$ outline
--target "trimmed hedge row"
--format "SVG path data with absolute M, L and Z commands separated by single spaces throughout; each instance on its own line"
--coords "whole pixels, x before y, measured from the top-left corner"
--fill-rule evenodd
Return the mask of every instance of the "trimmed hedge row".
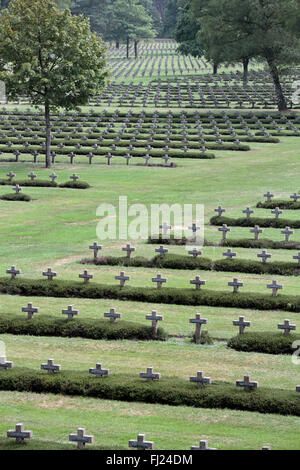
M 57 183 L 56 182 L 41 180 L 36 179 L 34 180 L 15 180 L 11 181 L 4 179 L 0 179 L 0 185 L 11 185 L 13 186 L 17 184 L 20 186 L 41 187 L 57 187 Z
M 300 208 L 300 202 L 297 202 L 279 199 L 274 199 L 270 202 L 266 201 L 262 202 L 258 202 L 256 206 L 258 208 L 274 209 L 277 207 L 281 209 L 292 210 L 299 210 Z
M 226 224 L 229 226 L 252 227 L 258 225 L 262 227 L 285 228 L 287 226 L 294 228 L 300 228 L 300 220 L 278 219 L 252 217 L 249 219 L 243 217 L 239 218 L 221 217 L 215 216 L 210 219 L 210 225 L 220 226 Z
M 147 243 L 150 244 L 154 244 L 173 245 L 185 245 L 188 240 L 185 236 L 181 239 L 174 238 L 174 234 L 170 234 L 168 238 L 163 238 L 165 237 L 161 234 L 150 237 L 149 235 Z
M 86 189 L 90 187 L 90 186 L 87 182 L 81 181 L 68 181 L 59 185 L 60 188 L 64 188 L 81 189 Z
M 128 285 L 122 288 L 118 285 L 105 285 L 92 282 L 86 284 L 75 281 L 49 281 L 44 279 L 40 280 L 0 278 L 0 293 L 25 296 L 65 297 L 66 298 L 101 298 L 156 303 L 199 306 L 200 305 L 265 310 L 283 310 L 287 311 L 300 312 L 300 296 L 290 295 L 280 295 L 274 298 L 270 293 L 269 295 L 241 292 L 237 294 L 232 292 L 216 291 L 205 289 L 198 290 L 191 288 L 176 288 L 164 287 L 160 289 L 149 287 L 132 287 Z
M 291 242 L 275 241 L 268 239 L 261 239 L 257 240 L 251 239 L 226 239 L 222 245 L 222 246 L 227 247 L 240 247 L 244 248 L 273 249 L 300 250 L 300 242 Z
M 71 321 L 64 318 L 59 318 L 48 316 L 36 316 L 32 319 L 5 314 L 0 316 L 0 334 L 28 335 L 35 336 L 75 337 L 79 337 L 93 339 L 97 340 L 102 339 L 114 340 L 127 339 L 150 340 L 158 340 L 163 341 L 167 339 L 167 334 L 162 328 L 158 328 L 157 336 L 153 335 L 152 327 L 122 320 L 112 323 L 108 320 L 101 319 L 75 318 Z
M 52 375 L 26 368 L 14 368 L 0 374 L 0 390 L 40 393 L 50 393 L 134 402 L 156 403 L 174 406 L 189 406 L 197 408 L 222 408 L 278 414 L 300 416 L 300 394 L 295 391 L 290 391 L 279 389 L 272 389 L 263 387 L 251 392 L 247 392 L 227 382 L 214 381 L 211 385 L 199 388 L 187 380 L 175 377 L 163 377 L 159 380 L 150 382 L 139 379 L 138 375 L 119 374 L 111 375 L 103 379 L 89 376 L 88 372 L 63 371 Z
M 14 201 L 24 201 L 28 202 L 31 201 L 31 197 L 30 196 L 23 193 L 7 193 L 9 194 L 5 194 L 0 197 L 1 200 Z
M 270 354 L 287 354 L 291 355 L 296 351 L 292 346 L 294 341 L 300 340 L 300 334 L 291 334 L 287 336 L 282 333 L 284 332 L 247 332 L 232 338 L 228 341 L 228 347 L 229 347 L 238 351 L 263 353 Z
M 208 258 L 204 258 L 200 257 L 194 258 L 190 256 L 171 254 L 166 254 L 163 256 L 159 255 L 149 259 L 142 257 L 131 257 L 133 258 L 122 257 L 104 256 L 96 260 L 89 258 L 81 259 L 81 264 L 107 265 L 114 266 L 137 267 L 152 268 L 180 269 L 197 270 L 211 270 L 227 272 L 239 272 L 261 274 L 265 273 L 283 275 L 300 275 L 300 264 L 293 262 L 275 262 L 263 263 L 260 261 L 256 261 L 241 259 L 231 259 L 233 260 L 224 259 L 213 261 Z

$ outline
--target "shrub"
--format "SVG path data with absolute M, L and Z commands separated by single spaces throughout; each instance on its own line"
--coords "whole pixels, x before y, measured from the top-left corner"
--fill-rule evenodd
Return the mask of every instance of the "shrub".
M 31 197 L 30 196 L 23 193 L 9 193 L 1 196 L 0 199 L 10 201 L 31 201 Z
M 118 285 L 109 285 L 99 284 L 92 282 L 88 284 L 81 283 L 77 281 L 49 281 L 44 279 L 40 280 L 0 278 L 0 292 L 13 295 L 32 296 L 61 297 L 71 298 L 75 297 L 80 298 L 100 298 L 157 303 L 184 305 L 193 305 L 197 306 L 201 305 L 266 310 L 280 310 L 300 312 L 300 296 L 293 295 L 285 295 L 281 294 L 275 298 L 270 294 L 257 294 L 244 292 L 236 293 L 220 291 L 214 291 L 206 289 L 197 290 L 192 288 L 179 288 L 163 287 L 161 290 L 154 287 L 132 287 L 128 285 L 122 288 Z
M 78 181 L 68 181 L 59 185 L 60 188 L 65 188 L 82 189 L 86 189 L 90 187 L 90 185 L 86 182 L 76 180 Z
M 300 242 L 286 242 L 284 241 L 280 242 L 267 239 L 253 240 L 255 239 L 227 239 L 221 246 L 228 247 L 241 247 L 245 248 L 272 249 L 279 249 L 296 250 L 300 250 Z
M 261 387 L 254 391 L 247 392 L 227 382 L 215 381 L 210 385 L 199 388 L 194 384 L 180 378 L 163 376 L 160 380 L 151 382 L 139 379 L 138 374 L 134 375 L 114 373 L 104 378 L 91 377 L 87 371 L 64 371 L 52 375 L 39 371 L 23 368 L 14 368 L 0 373 L 0 390 L 40 393 L 50 393 L 134 402 L 157 403 L 174 406 L 190 406 L 196 408 L 212 408 L 231 409 L 288 415 L 300 416 L 300 395 L 295 391 L 291 391 Z M 95 364 L 88 364 L 87 368 L 93 366 Z
M 268 202 L 269 201 L 262 202 L 258 202 L 256 207 L 259 208 L 274 209 L 277 207 L 281 209 L 292 210 L 299 210 L 300 208 L 300 202 L 289 201 L 287 200 L 273 199 L 272 201 Z
M 154 244 L 173 245 L 185 245 L 187 242 L 188 241 L 186 237 L 184 237 L 181 239 L 174 238 L 174 234 L 170 234 L 169 238 L 163 238 L 165 237 L 161 234 L 151 237 L 150 235 L 148 239 L 148 244 Z
M 239 218 L 221 217 L 215 216 L 210 219 L 210 224 L 220 226 L 226 224 L 230 226 L 253 227 L 258 224 L 261 227 L 286 228 L 284 227 L 288 226 L 294 228 L 300 228 L 300 220 L 279 219 L 271 218 L 265 218 L 251 217 L 250 219 L 244 218 Z
M 15 180 L 11 181 L 3 179 L 0 179 L 0 185 L 15 185 L 17 184 L 22 187 L 22 186 L 31 187 L 57 187 L 57 183 L 56 182 L 40 180 L 37 179 L 33 180 Z
M 247 332 L 232 338 L 228 343 L 228 347 L 232 348 L 239 351 L 273 354 L 288 354 L 292 355 L 295 351 L 292 347 L 293 342 L 300 339 L 300 335 L 295 334 L 285 335 L 281 332 Z
M 211 336 L 209 335 L 208 331 L 202 331 L 201 337 L 200 340 L 200 344 L 202 345 L 206 344 L 210 345 L 213 344 L 213 340 Z M 194 333 L 192 337 L 192 342 L 195 343 L 196 343 L 196 333 Z
M 273 262 L 263 263 L 260 261 L 255 261 L 239 259 L 225 260 L 219 260 L 214 262 L 213 266 L 214 270 L 219 271 L 239 272 L 261 274 L 267 273 L 277 275 L 300 275 L 300 265 L 294 262 Z
M 157 336 L 155 337 L 151 326 L 120 320 L 112 324 L 108 319 L 74 318 L 71 322 L 65 318 L 59 318 L 48 316 L 36 316 L 30 320 L 24 317 L 8 315 L 0 315 L 0 334 L 6 333 L 17 335 L 47 336 L 64 337 L 79 337 L 93 339 L 97 340 L 101 339 L 116 340 L 122 339 L 155 340 L 164 340 L 168 337 L 166 333 L 162 328 L 158 328 Z

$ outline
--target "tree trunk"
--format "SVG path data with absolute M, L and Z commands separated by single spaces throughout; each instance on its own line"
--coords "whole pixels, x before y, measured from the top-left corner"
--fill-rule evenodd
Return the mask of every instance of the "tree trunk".
M 116 49 L 119 49 L 119 40 L 116 40 L 116 46 L 115 44 Z
M 270 73 L 272 77 L 275 88 L 275 91 L 277 96 L 278 110 L 281 111 L 286 111 L 288 110 L 287 106 L 287 102 L 285 97 L 283 91 L 280 80 L 278 69 L 276 65 L 273 61 L 272 59 L 267 59 L 268 64 L 270 69 Z
M 126 45 L 126 56 L 128 60 L 129 58 L 129 45 L 130 41 L 128 36 L 127 38 Z
M 249 58 L 247 57 L 248 58 L 243 58 L 243 86 L 246 87 L 248 83 L 248 74 Z
M 51 166 L 51 158 L 50 154 L 51 140 L 51 130 L 50 111 L 50 107 L 48 102 L 46 102 L 45 105 L 45 114 L 46 134 L 46 139 L 45 158 L 45 164 L 46 168 L 50 168 Z
M 135 59 L 139 58 L 138 57 L 138 41 L 136 40 L 134 41 L 134 45 Z
M 217 75 L 218 71 L 218 65 L 220 64 L 214 63 L 213 66 L 213 74 L 216 75 Z

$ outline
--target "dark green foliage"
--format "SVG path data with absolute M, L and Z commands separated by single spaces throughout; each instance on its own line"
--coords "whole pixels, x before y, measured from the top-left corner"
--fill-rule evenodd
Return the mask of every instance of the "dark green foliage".
M 118 285 L 109 285 L 99 284 L 92 282 L 86 284 L 75 281 L 57 281 L 22 279 L 16 279 L 0 278 L 0 292 L 14 295 L 31 296 L 61 297 L 72 298 L 72 297 L 83 298 L 100 298 L 157 303 L 184 305 L 200 305 L 267 310 L 280 310 L 300 312 L 300 296 L 284 295 L 282 294 L 275 298 L 270 294 L 258 294 L 243 292 L 236 294 L 230 292 L 218 291 L 214 291 L 207 289 L 198 290 L 191 288 L 176 288 L 164 287 L 161 289 L 146 287 L 132 287 L 128 285 L 122 288 Z
M 138 378 L 138 369 L 136 375 L 114 373 L 106 378 L 89 377 L 88 370 L 94 364 L 87 364 L 87 371 L 63 371 L 57 374 L 50 375 L 42 372 L 24 368 L 15 368 L 0 373 L 0 390 L 18 391 L 38 393 L 50 393 L 134 402 L 157 403 L 175 406 L 191 406 L 197 408 L 225 408 L 276 414 L 300 416 L 300 395 L 295 391 L 289 391 L 280 389 L 260 388 L 251 392 L 247 392 L 230 383 L 215 381 L 210 385 L 200 388 L 186 380 L 175 377 L 162 377 L 159 381 L 149 382 Z
M 258 202 L 256 207 L 258 208 L 275 209 L 277 206 L 279 209 L 294 210 L 299 210 L 300 208 L 300 202 L 295 202 L 292 200 L 290 201 L 286 200 L 274 199 L 270 202 L 266 201 L 262 202 Z
M 287 336 L 282 332 L 247 332 L 232 338 L 228 343 L 228 347 L 232 348 L 239 351 L 273 354 L 287 354 L 291 355 L 296 351 L 291 347 L 294 341 L 300 340 L 300 335 L 295 334 L 291 334 Z
M 300 275 L 300 264 L 293 262 L 273 262 L 263 263 L 260 261 L 254 261 L 242 259 L 238 259 L 226 260 L 228 259 L 219 260 L 214 262 L 214 270 L 219 271 L 241 272 L 257 274 L 264 274 L 264 273 L 280 275 Z
M 157 336 L 154 338 L 152 327 L 122 320 L 112 323 L 107 319 L 74 318 L 71 322 L 65 318 L 59 318 L 48 316 L 36 316 L 30 320 L 25 317 L 6 315 L 0 315 L 0 334 L 6 333 L 17 335 L 45 336 L 66 337 L 79 337 L 93 339 L 97 340 L 102 339 L 112 340 L 129 339 L 148 340 L 152 339 L 163 340 L 167 339 L 167 334 L 162 328 L 158 328 Z
M 213 340 L 209 334 L 208 331 L 202 331 L 201 337 L 200 339 L 200 343 L 198 344 L 202 345 L 206 344 L 209 345 L 213 344 Z M 195 343 L 196 343 L 196 334 L 194 333 L 192 337 L 192 342 Z
M 245 248 L 272 249 L 300 250 L 300 242 L 280 242 L 267 239 L 253 240 L 255 239 L 227 239 L 221 246 L 228 247 L 241 247 Z M 211 245 L 208 241 L 205 245 L 209 246 Z
M 133 257 L 129 258 L 125 257 L 116 257 L 108 256 L 99 258 L 96 262 L 92 259 L 85 259 L 80 262 L 83 264 L 110 265 L 114 266 L 117 265 L 128 267 L 127 266 L 152 268 L 155 267 L 173 269 L 192 269 L 211 270 L 211 260 L 207 258 L 195 258 L 182 255 L 170 254 L 166 254 L 163 256 L 158 255 L 150 259 L 142 257 Z
M 13 185 L 13 186 L 17 184 L 21 187 L 23 186 L 32 187 L 57 187 L 57 183 L 56 182 L 40 180 L 37 179 L 33 180 L 15 180 L 11 181 L 3 179 L 0 179 L 0 185 Z
M 86 189 L 90 187 L 90 185 L 86 182 L 76 180 L 78 181 L 68 181 L 59 185 L 59 187 L 64 188 L 84 189 Z
M 252 217 L 249 219 L 243 217 L 239 218 L 221 217 L 215 216 L 210 219 L 210 225 L 222 226 L 220 225 L 226 224 L 230 226 L 253 227 L 258 224 L 261 227 L 284 228 L 288 226 L 292 228 L 300 228 L 300 220 L 291 220 L 280 218 L 281 219 L 270 218 L 266 218 Z
M 10 201 L 31 201 L 31 197 L 30 196 L 23 193 L 9 193 L 1 196 L 0 199 Z
M 176 239 L 173 234 L 170 234 L 169 238 L 164 238 L 162 234 L 159 234 L 159 235 L 151 237 L 150 235 L 148 239 L 148 244 L 154 244 L 173 245 L 185 245 L 187 242 L 187 238 L 183 237 L 182 239 Z

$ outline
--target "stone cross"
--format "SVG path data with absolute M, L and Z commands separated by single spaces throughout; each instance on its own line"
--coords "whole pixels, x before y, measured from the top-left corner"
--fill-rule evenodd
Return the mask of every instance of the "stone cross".
M 9 368 L 13 368 L 13 362 L 7 361 L 5 356 L 1 356 L 3 357 L 0 357 L 0 370 L 7 370 Z
M 224 254 L 222 255 L 227 257 L 227 259 L 232 260 L 234 256 L 235 258 L 237 255 L 237 253 L 232 251 L 232 249 L 230 248 L 226 251 L 228 252 L 222 253 Z
M 117 322 L 116 321 L 117 319 L 122 317 L 122 314 L 116 312 L 116 308 L 110 308 L 110 311 L 105 313 L 104 312 L 104 317 L 107 318 L 109 318 L 111 323 Z
M 265 195 L 264 193 L 264 196 L 267 200 L 268 202 L 272 201 L 270 200 L 275 196 L 268 191 Z
M 56 178 L 57 178 L 57 176 L 53 171 L 51 175 L 49 175 L 50 180 L 51 178 L 52 183 L 54 183 Z
M 295 330 L 296 330 L 296 325 L 291 325 L 289 319 L 285 319 L 283 324 L 278 324 L 278 329 L 283 329 L 284 331 L 284 335 L 288 336 L 289 334 L 290 336 L 290 331 Z
M 62 312 L 62 314 L 64 314 L 68 315 L 68 320 L 73 320 L 73 316 L 79 314 L 79 310 L 74 310 L 72 305 L 69 305 L 67 309 L 63 309 Z
M 300 392 L 300 385 L 297 385 L 296 388 L 296 392 Z
M 24 425 L 21 423 L 17 424 L 16 425 L 15 430 L 8 430 L 7 433 L 7 438 L 14 438 L 16 439 L 16 443 L 20 444 L 24 444 L 24 439 L 31 439 L 33 435 L 33 432 L 30 430 L 25 431 L 24 429 Z
M 286 228 L 280 232 L 284 235 L 285 235 L 285 242 L 289 242 L 290 241 L 290 237 L 293 233 L 294 235 L 294 231 L 289 228 L 291 227 L 286 226 Z
M 214 209 L 214 211 L 218 213 L 218 217 L 221 217 L 224 212 L 225 214 L 226 210 L 227 209 L 223 209 L 219 204 L 218 208 Z
M 167 224 L 167 223 L 164 222 L 163 224 L 158 227 L 163 230 L 163 234 L 166 235 L 167 235 L 169 230 L 171 230 L 172 226 Z
M 239 328 L 239 333 L 240 335 L 245 333 L 245 328 L 251 326 L 251 322 L 247 321 L 245 321 L 245 317 L 240 315 L 239 320 L 234 320 L 233 323 L 234 326 L 238 326 Z
M 263 445 L 262 450 L 270 450 L 272 449 L 268 446 L 264 446 Z
M 167 254 L 169 250 L 168 249 L 163 247 L 164 246 L 160 246 L 160 247 L 155 249 L 155 252 L 160 254 L 162 257 L 166 252 Z
M 91 278 L 92 280 L 94 276 L 92 274 L 88 274 L 88 271 L 87 270 L 83 270 L 85 271 L 81 274 L 79 274 L 79 278 L 80 278 L 84 279 L 84 283 L 88 283 Z
M 32 173 L 28 174 L 28 176 L 31 180 L 32 182 L 37 176 L 35 173 L 31 172 Z
M 200 290 L 202 285 L 206 285 L 206 280 L 201 280 L 199 275 L 196 275 L 195 279 L 190 280 L 190 284 L 195 285 L 196 289 L 199 290 Z
M 298 252 L 298 255 L 293 256 L 293 259 L 298 260 L 299 265 L 300 263 L 300 252 Z
M 130 276 L 126 276 L 124 271 L 122 271 L 121 270 L 120 275 L 115 276 L 115 279 L 120 281 L 120 287 L 124 287 L 125 286 L 125 282 L 130 280 Z
M 254 381 L 250 381 L 250 377 L 248 375 L 244 375 L 244 380 L 240 380 L 236 381 L 236 386 L 241 387 L 243 387 L 245 391 L 248 391 L 259 388 L 258 387 L 258 382 Z
M 193 248 L 193 250 L 188 251 L 188 254 L 193 256 L 194 258 L 198 258 L 197 257 L 202 255 L 202 252 L 201 251 L 196 249 L 197 248 Z
M 78 180 L 79 178 L 79 176 L 74 173 L 73 172 L 73 176 L 72 174 L 69 178 L 73 180 L 73 182 L 77 182 L 75 181 Z
M 296 193 L 293 194 L 289 197 L 295 201 L 293 202 L 297 202 L 300 197 L 300 195 L 299 195 Z
M 254 240 L 256 240 L 256 242 L 259 238 L 259 234 L 264 232 L 263 231 L 258 225 L 254 225 L 256 226 L 254 228 L 250 230 L 250 233 L 254 233 Z
M 13 172 L 11 171 L 5 176 L 8 176 L 10 182 L 12 182 L 13 178 L 17 175 Z
M 138 440 L 129 440 L 129 447 L 133 448 L 137 448 L 139 450 L 146 450 L 148 449 L 153 450 L 154 448 L 154 442 L 150 441 L 145 441 L 145 434 L 138 434 L 137 439 Z
M 222 241 L 224 242 L 227 238 L 227 232 L 229 232 L 232 230 L 225 224 L 223 224 L 221 228 L 220 226 L 218 229 L 218 231 L 222 232 Z
M 17 275 L 21 274 L 21 271 L 15 268 L 17 267 L 13 266 L 11 268 L 6 270 L 6 273 L 11 275 L 11 279 L 15 279 Z
M 39 312 L 39 308 L 37 307 L 33 307 L 33 303 L 28 303 L 27 307 L 22 307 L 22 312 L 27 312 L 28 314 L 28 319 L 32 319 L 34 315 L 34 313 L 38 313 Z
M 131 253 L 137 250 L 135 249 L 137 248 L 130 246 L 132 245 L 128 244 L 124 247 L 122 247 L 122 251 L 125 251 L 126 252 L 126 256 L 129 258 L 131 257 Z
M 283 213 L 277 206 L 275 209 L 270 212 L 273 214 L 275 214 L 275 219 L 277 220 L 279 219 L 279 215 Z
M 47 277 L 48 280 L 52 281 L 54 276 L 55 278 L 57 275 L 57 273 L 51 270 L 53 269 L 49 267 L 46 272 L 42 272 L 42 275 L 46 277 Z
M 152 328 L 154 336 L 158 335 L 157 334 L 158 325 L 158 321 L 163 321 L 164 319 L 164 317 L 160 315 L 157 315 L 157 311 L 155 310 L 153 310 L 151 315 L 146 315 L 146 320 L 151 320 L 152 322 Z
M 16 186 L 12 188 L 16 193 L 17 194 L 22 191 L 22 189 L 17 183 Z
M 272 284 L 267 285 L 267 288 L 272 289 L 272 296 L 274 296 L 274 297 L 278 296 L 278 290 L 283 289 L 283 286 L 278 284 L 277 281 L 278 280 L 274 280 L 273 279 Z
M 94 441 L 94 436 L 85 434 L 85 428 L 78 428 L 77 433 L 78 434 L 70 434 L 69 437 L 69 441 L 72 442 L 77 442 L 77 449 L 84 449 L 86 444 L 92 444 Z
M 54 363 L 54 359 L 48 359 L 47 364 L 41 364 L 41 370 L 47 370 L 48 375 L 49 374 L 53 374 L 56 372 L 61 370 L 61 365 L 55 365 Z
M 101 363 L 97 363 L 96 366 L 96 368 L 91 368 L 89 369 L 89 373 L 98 376 L 96 377 L 101 377 L 106 376 L 110 374 L 110 370 L 108 369 L 103 369 Z
M 192 226 L 188 227 L 189 230 L 193 230 L 192 231 L 194 235 L 197 231 L 198 230 L 201 228 L 195 224 L 197 223 L 192 223 Z
M 162 278 L 162 276 L 159 272 L 155 278 L 152 278 L 152 282 L 156 282 L 157 284 L 157 289 L 162 288 L 163 283 L 166 283 L 167 281 L 167 279 L 166 278 Z
M 263 263 L 266 263 L 268 258 L 272 258 L 272 255 L 268 253 L 267 252 L 266 250 L 262 250 L 262 252 L 258 254 L 257 255 L 258 258 L 261 258 Z
M 147 367 L 147 371 L 146 372 L 142 372 L 139 374 L 140 378 L 144 378 L 148 380 L 148 381 L 153 380 L 159 380 L 161 378 L 161 374 L 159 373 L 154 373 L 153 371 L 153 367 Z
M 102 246 L 100 245 L 95 241 L 93 245 L 89 246 L 89 250 L 90 249 L 94 251 L 94 260 L 95 262 L 98 258 L 98 251 L 102 249 Z
M 249 219 L 250 219 L 251 214 L 252 214 L 255 212 L 248 207 L 246 209 L 242 211 L 245 215 L 246 213 L 246 218 Z
M 211 378 L 209 377 L 204 377 L 204 375 L 203 371 L 198 371 L 196 376 L 190 376 L 190 382 L 196 383 L 197 385 L 197 387 L 201 387 L 207 384 L 211 384 Z
M 228 286 L 233 287 L 233 292 L 238 293 L 239 288 L 244 286 L 244 283 L 237 280 L 239 279 L 235 278 L 234 277 L 233 281 L 228 282 Z
M 218 450 L 215 448 L 209 448 L 208 445 L 208 441 L 204 440 L 200 440 L 199 446 L 198 447 L 196 446 L 192 446 L 191 445 L 190 450 Z
M 201 339 L 202 329 L 202 325 L 208 323 L 208 320 L 203 318 L 201 318 L 201 314 L 199 313 L 197 313 L 195 317 L 196 318 L 190 318 L 188 322 L 196 325 L 195 332 L 195 336 L 196 344 L 199 344 Z

